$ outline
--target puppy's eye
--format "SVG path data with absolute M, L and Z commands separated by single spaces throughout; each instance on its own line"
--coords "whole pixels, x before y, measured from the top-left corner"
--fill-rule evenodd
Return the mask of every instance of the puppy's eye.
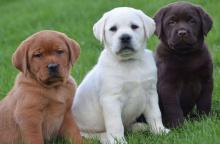
M 188 22 L 192 24 L 195 24 L 197 22 L 193 19 L 190 19 Z
M 169 20 L 168 23 L 170 25 L 175 25 L 176 23 L 177 22 L 173 20 Z
M 117 31 L 117 27 L 116 26 L 112 26 L 109 30 L 113 32 L 116 32 Z
M 43 54 L 42 53 L 36 53 L 33 55 L 35 58 L 39 58 L 43 57 Z
M 60 49 L 55 52 L 60 55 L 64 53 L 64 51 Z
M 133 25 L 132 23 L 131 28 L 134 30 L 139 28 L 140 27 L 134 24 Z

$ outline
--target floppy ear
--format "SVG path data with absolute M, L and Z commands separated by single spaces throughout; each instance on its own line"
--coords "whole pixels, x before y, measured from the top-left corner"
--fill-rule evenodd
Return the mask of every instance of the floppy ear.
M 30 41 L 30 39 L 26 39 L 28 40 L 24 40 L 18 47 L 14 53 L 12 57 L 12 62 L 15 67 L 26 75 L 28 70 L 28 52 Z
M 154 19 L 156 23 L 156 29 L 155 34 L 160 38 L 161 38 L 163 31 L 163 18 L 167 10 L 167 8 L 162 8 L 157 12 L 156 13 L 154 17 Z
M 108 12 L 104 14 L 101 19 L 100 19 L 95 23 L 93 27 L 93 31 L 94 35 L 96 38 L 97 39 L 102 43 L 104 40 L 104 34 L 105 22 L 108 16 Z
M 149 38 L 155 31 L 155 24 L 154 20 L 150 17 L 148 16 L 140 10 L 137 10 L 138 14 L 143 22 L 144 26 L 144 29 L 146 38 Z
M 205 35 L 206 36 L 210 30 L 211 30 L 212 26 L 213 23 L 211 18 L 201 7 L 197 6 L 197 10 L 200 16 L 201 22 L 202 22 L 202 26 L 200 27 L 202 27 L 202 31 L 203 35 Z
M 72 66 L 78 58 L 80 54 L 80 46 L 75 40 L 68 38 L 70 37 L 65 36 L 66 38 L 65 37 L 66 40 L 69 52 L 69 61 Z

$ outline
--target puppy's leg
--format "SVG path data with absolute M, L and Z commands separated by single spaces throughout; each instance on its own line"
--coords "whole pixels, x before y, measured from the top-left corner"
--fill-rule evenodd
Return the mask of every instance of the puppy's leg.
M 42 133 L 42 122 L 43 118 L 41 117 L 42 115 L 42 113 L 38 111 L 34 111 L 29 109 L 24 110 L 24 109 L 22 110 L 17 110 L 15 114 L 15 118 L 20 130 L 22 136 L 22 140 L 24 143 L 25 144 L 44 144 L 43 136 Z
M 80 131 L 77 126 L 74 119 L 72 114 L 70 109 L 65 115 L 64 118 L 63 123 L 60 130 L 60 134 L 64 137 L 71 141 L 74 144 L 80 144 L 82 143 L 82 139 L 80 133 Z
M 210 77 L 210 78 L 206 80 L 203 80 L 202 84 L 202 88 L 200 96 L 198 101 L 196 105 L 197 105 L 197 109 L 200 115 L 201 114 L 209 114 L 209 113 L 211 109 L 211 101 L 212 97 L 213 85 L 213 80 L 211 76 Z
M 146 120 L 148 123 L 152 132 L 156 134 L 163 133 L 168 133 L 169 131 L 169 129 L 166 129 L 163 125 L 161 115 L 160 108 L 159 110 L 158 95 L 156 90 L 156 86 L 152 86 L 152 88 L 150 90 L 147 100 L 146 109 L 145 107 L 144 115 L 146 119 Z
M 101 98 L 100 102 L 103 110 L 103 114 L 105 123 L 106 133 L 106 138 L 101 140 L 103 144 L 115 144 L 119 142 L 122 143 L 126 143 L 124 136 L 124 129 L 121 116 L 121 103 L 117 100 L 117 96 L 103 96 L 105 97 Z
M 172 128 L 175 127 L 179 126 L 184 121 L 184 117 L 182 109 L 180 105 L 179 94 L 181 92 L 179 89 L 179 85 L 175 84 L 175 81 L 167 80 L 158 80 L 158 91 L 160 98 L 160 106 L 162 114 L 163 120 L 163 121 L 166 125 L 167 126 Z M 165 74 L 164 77 L 166 77 Z

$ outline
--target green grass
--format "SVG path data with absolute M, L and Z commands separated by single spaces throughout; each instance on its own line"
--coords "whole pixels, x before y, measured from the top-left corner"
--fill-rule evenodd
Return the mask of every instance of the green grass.
M 93 24 L 101 17 L 103 13 L 115 7 L 124 6 L 130 6 L 136 8 L 141 9 L 150 16 L 151 16 L 161 7 L 173 1 L 174 0 L 162 0 L 158 1 L 150 0 L 146 1 L 142 0 L 94 0 L 64 0 L 66 1 L 58 0 L 1 0 L 0 3 L 0 100 L 4 97 L 13 85 L 15 77 L 18 72 L 11 63 L 11 56 L 21 41 L 33 33 L 44 29 L 48 29 L 60 31 L 65 33 L 78 41 L 81 46 L 81 55 L 71 72 L 79 84 L 85 75 L 93 66 L 96 62 L 102 48 L 99 42 L 93 37 L 92 28 Z M 206 39 L 213 57 L 214 63 L 214 74 L 215 84 L 213 96 L 213 113 L 211 116 L 202 118 L 197 121 L 187 121 L 182 128 L 174 130 L 167 135 L 156 136 L 147 132 L 143 133 L 128 133 L 126 137 L 129 143 L 144 144 L 153 144 L 157 143 L 164 144 L 216 144 L 220 143 L 220 93 L 219 94 L 220 86 L 220 12 L 218 14 L 220 2 L 219 0 L 192 0 L 192 2 L 203 6 L 213 18 L 214 22 L 214 26 Z M 158 41 L 158 40 L 154 35 L 148 42 L 148 47 L 154 50 Z M 60 141 L 54 143 L 59 144 L 66 142 Z M 92 142 L 88 141 L 88 143 L 98 143 L 96 142 Z

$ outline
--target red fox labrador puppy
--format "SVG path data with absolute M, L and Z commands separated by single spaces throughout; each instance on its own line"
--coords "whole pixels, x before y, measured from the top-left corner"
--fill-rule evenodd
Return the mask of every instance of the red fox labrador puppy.
M 82 143 L 80 133 L 71 112 L 71 108 L 74 92 L 75 94 L 76 83 L 70 74 L 70 70 L 76 59 L 78 58 L 80 50 L 79 45 L 73 40 L 69 38 L 63 33 L 47 30 L 36 33 L 22 42 L 12 57 L 12 61 L 14 65 L 20 72 L 17 77 L 14 86 L 7 96 L 0 102 L 0 144 L 18 144 L 22 143 L 27 144 L 44 144 L 44 140 L 50 140 L 56 136 L 60 136 L 65 138 L 76 144 Z

